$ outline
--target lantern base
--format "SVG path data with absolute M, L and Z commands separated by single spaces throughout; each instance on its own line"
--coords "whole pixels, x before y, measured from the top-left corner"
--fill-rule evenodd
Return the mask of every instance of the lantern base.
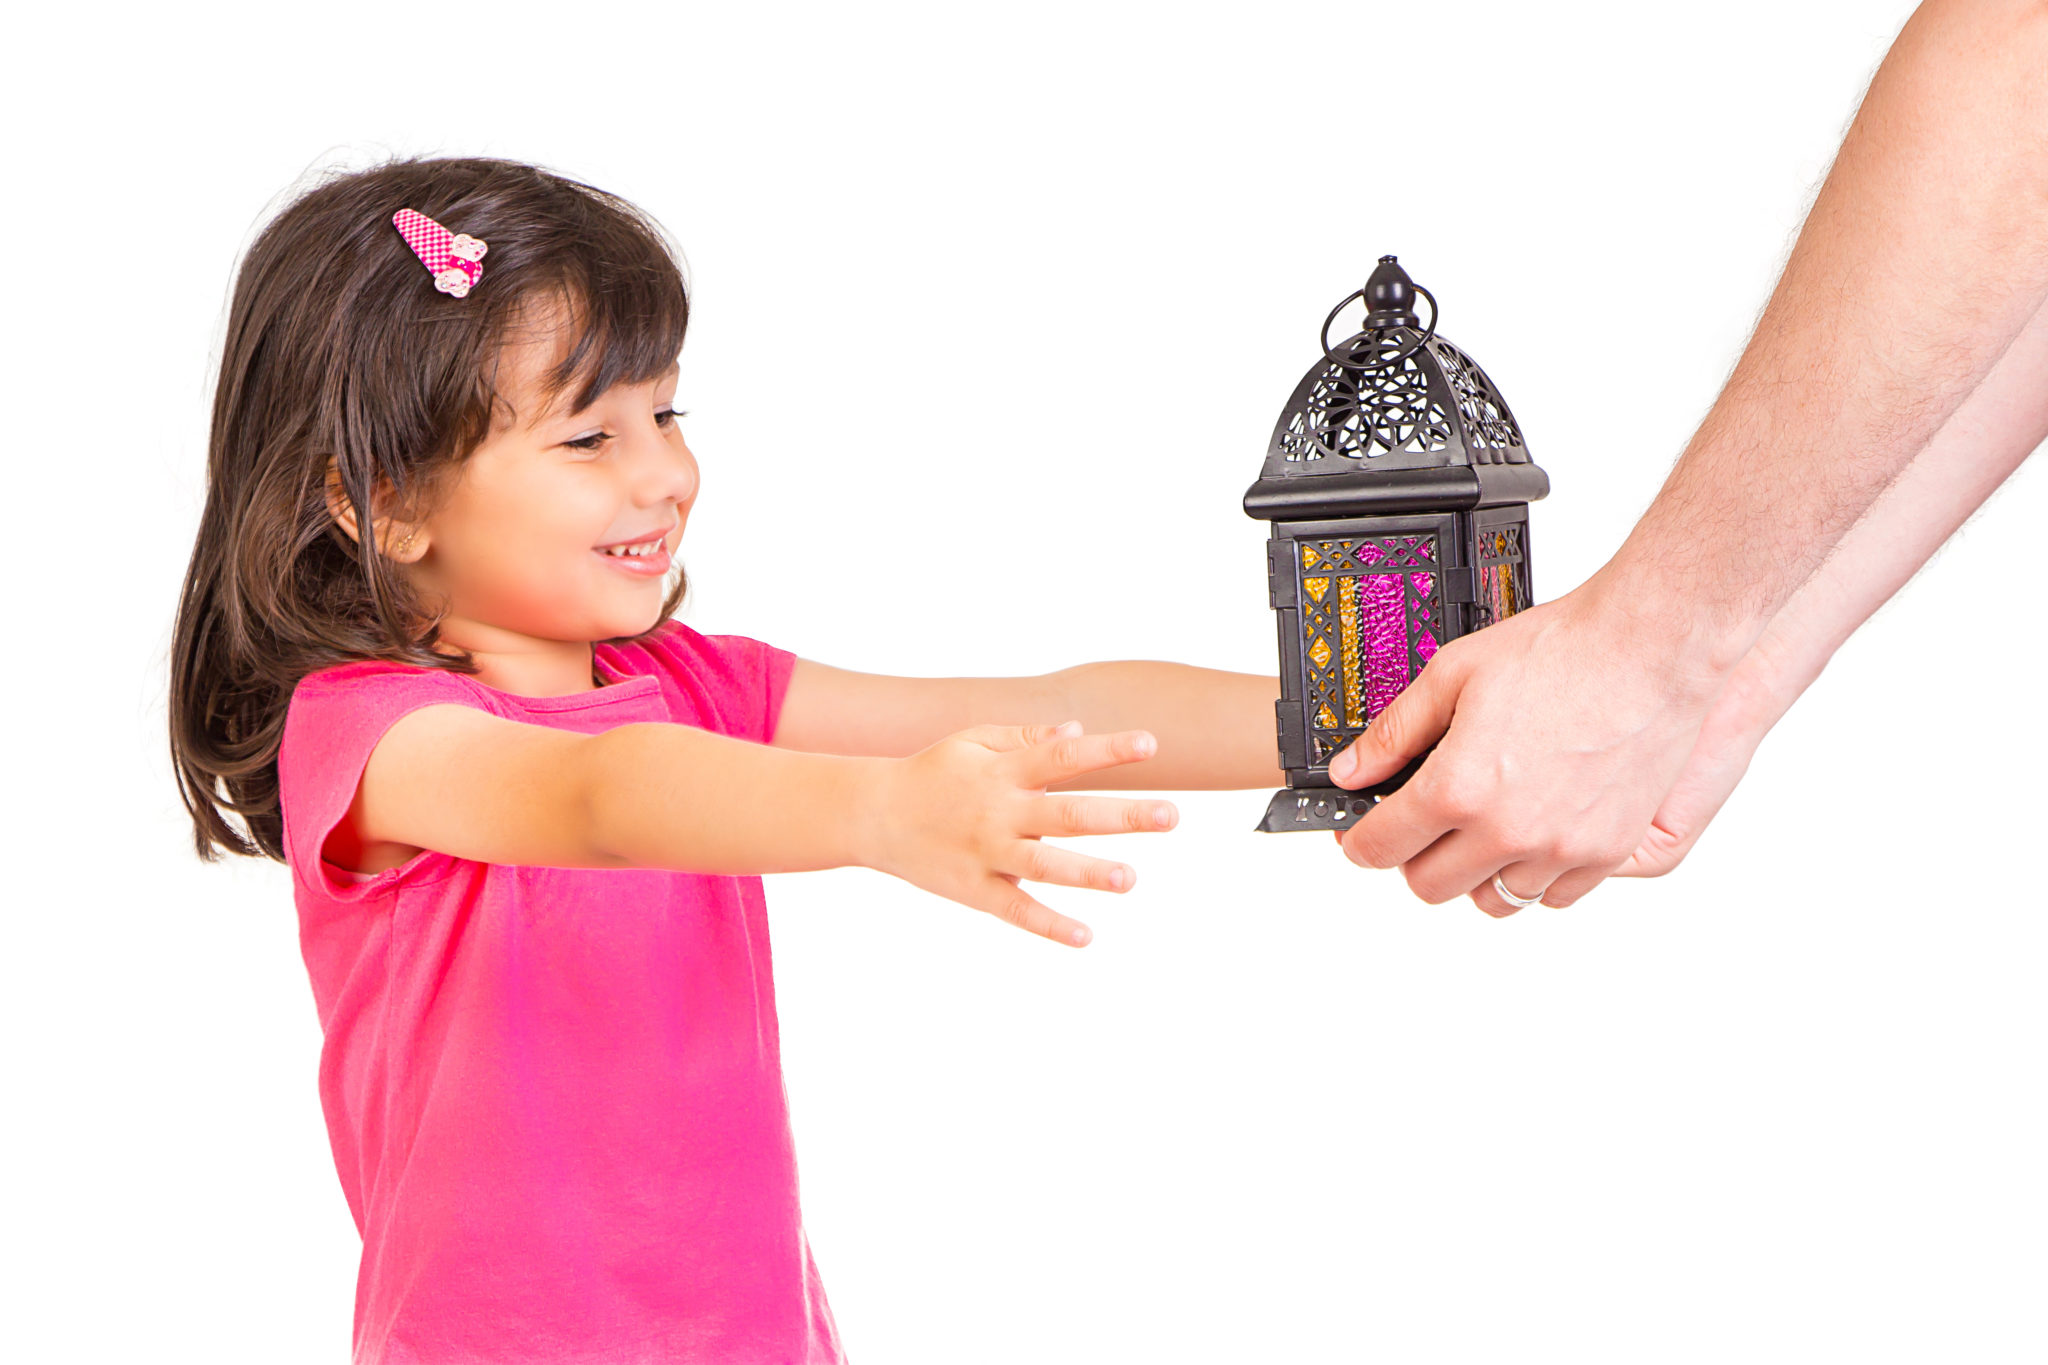
M 1255 829 L 1259 832 L 1280 832 L 1348 829 L 1378 801 L 1377 797 L 1365 791 L 1331 788 L 1289 788 L 1274 793 L 1263 819 Z

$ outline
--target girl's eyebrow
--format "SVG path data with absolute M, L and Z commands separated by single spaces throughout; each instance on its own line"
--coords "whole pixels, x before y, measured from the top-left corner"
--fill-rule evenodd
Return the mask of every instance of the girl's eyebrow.
M 572 391 L 565 391 L 537 413 L 528 425 L 530 429 L 536 430 L 559 423 L 566 423 L 588 412 L 604 400 L 605 394 L 600 394 L 587 407 L 571 409 L 566 405 L 572 401 Z M 677 360 L 650 381 L 657 385 L 671 378 L 679 377 L 680 364 Z

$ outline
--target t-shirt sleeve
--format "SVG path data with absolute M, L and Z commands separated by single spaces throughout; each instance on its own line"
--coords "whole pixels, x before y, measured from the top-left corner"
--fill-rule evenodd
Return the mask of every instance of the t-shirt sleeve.
M 320 855 L 327 839 L 351 805 L 370 755 L 387 730 L 404 715 L 430 704 L 453 703 L 491 711 L 481 692 L 462 675 L 440 670 L 369 663 L 329 670 L 301 681 L 290 700 L 278 757 L 280 803 L 288 863 L 298 884 L 334 901 L 356 901 L 383 891 L 398 881 L 451 861 L 448 855 L 426 849 L 405 863 L 365 877 L 325 862 Z
M 698 678 L 710 691 L 725 722 L 722 732 L 763 744 L 771 742 L 798 655 L 745 635 L 705 635 L 677 620 L 670 619 L 657 637 L 659 645 L 672 653 L 680 666 Z

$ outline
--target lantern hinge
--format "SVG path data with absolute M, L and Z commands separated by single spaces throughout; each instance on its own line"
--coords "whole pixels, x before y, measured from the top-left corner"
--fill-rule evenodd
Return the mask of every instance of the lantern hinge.
M 1294 560 L 1295 542 L 1290 538 L 1276 538 L 1268 541 L 1269 576 L 1269 601 L 1273 609 L 1298 607 L 1298 595 Z
M 1305 726 L 1300 702 L 1283 697 L 1276 702 L 1277 735 L 1280 758 L 1283 768 L 1300 768 L 1307 765 Z
M 1441 586 L 1447 604 L 1469 604 L 1476 600 L 1476 582 L 1473 570 L 1468 568 L 1446 568 L 1441 575 Z

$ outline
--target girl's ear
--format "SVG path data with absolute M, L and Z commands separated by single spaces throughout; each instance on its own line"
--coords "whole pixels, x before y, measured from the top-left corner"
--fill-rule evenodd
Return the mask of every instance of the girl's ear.
M 424 526 L 399 522 L 387 516 L 373 517 L 379 548 L 385 557 L 403 563 L 415 563 L 426 551 L 429 538 Z M 343 489 L 335 459 L 329 456 L 325 476 L 325 501 L 334 523 L 352 542 L 360 543 L 360 531 L 353 505 Z M 388 492 L 388 487 L 381 480 L 375 494 L 380 502 Z

